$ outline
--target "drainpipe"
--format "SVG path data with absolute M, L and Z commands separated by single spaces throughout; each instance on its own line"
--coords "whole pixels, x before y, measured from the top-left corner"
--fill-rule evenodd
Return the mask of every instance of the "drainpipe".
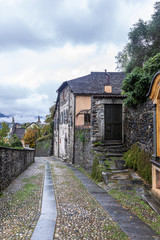
M 75 94 L 74 97 L 74 106 L 73 119 L 73 151 L 72 164 L 76 163 L 75 162 L 75 117 L 76 107 L 75 102 L 76 104 L 75 98 Z
M 154 138 L 154 152 L 153 156 L 156 161 L 157 155 L 157 129 L 156 114 L 156 104 L 154 104 L 153 110 L 154 108 L 153 120 L 153 124 Z
M 58 159 L 59 157 L 59 132 L 60 118 L 60 99 L 59 97 L 59 101 L 58 112 Z

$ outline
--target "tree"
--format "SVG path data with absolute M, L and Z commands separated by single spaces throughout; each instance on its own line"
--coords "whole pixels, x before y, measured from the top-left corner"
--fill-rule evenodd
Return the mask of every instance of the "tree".
M 147 61 L 142 68 L 137 67 L 133 69 L 131 73 L 127 74 L 126 78 L 124 79 L 122 88 L 123 90 L 123 94 L 127 97 L 125 101 L 125 104 L 130 107 L 134 107 L 140 103 L 141 103 L 145 102 L 147 98 L 146 95 L 149 89 L 150 84 L 153 77 L 158 70 L 159 72 L 160 66 L 160 53 L 158 53 Z
M 10 140 L 10 146 L 13 147 L 23 147 L 23 145 L 19 138 L 18 138 L 16 134 L 13 134 L 13 135 Z
M 46 116 L 45 122 L 48 123 L 52 122 L 53 120 L 53 115 L 55 108 L 55 104 L 49 108 L 49 114 L 47 115 Z
M 30 148 L 35 148 L 35 144 L 38 137 L 39 139 L 40 135 L 41 137 L 39 129 L 35 128 L 31 128 L 27 130 L 24 136 L 24 138 L 25 144 L 29 145 Z
M 117 69 L 120 70 L 125 71 L 129 73 L 130 72 L 135 68 L 133 67 L 143 67 L 144 63 L 151 57 L 152 57 L 157 54 L 160 50 L 160 2 L 156 2 L 154 6 L 154 13 L 152 16 L 150 21 L 145 22 L 141 19 L 135 24 L 133 26 L 128 34 L 129 41 L 120 53 L 119 51 L 116 57 Z
M 5 122 L 3 122 L 0 124 L 2 128 L 0 130 L 0 140 L 3 140 L 7 135 L 9 131 L 9 125 Z

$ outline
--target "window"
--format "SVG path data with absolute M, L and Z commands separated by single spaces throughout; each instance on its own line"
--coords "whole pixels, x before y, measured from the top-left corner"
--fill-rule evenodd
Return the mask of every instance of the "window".
M 65 109 L 63 112 L 63 123 L 65 123 L 66 116 L 65 115 Z
M 63 99 L 65 99 L 65 91 L 64 89 L 62 93 Z
M 63 112 L 61 112 L 61 124 L 63 124 Z
M 65 123 L 68 123 L 68 111 L 66 109 L 65 118 Z
M 57 119 L 55 117 L 54 122 L 54 128 L 56 131 L 56 125 L 57 127 L 56 122 L 57 124 Z
M 72 122 L 72 116 L 70 116 L 70 125 L 71 127 L 73 123 Z
M 84 125 L 90 125 L 90 114 L 86 113 L 88 114 L 84 114 Z

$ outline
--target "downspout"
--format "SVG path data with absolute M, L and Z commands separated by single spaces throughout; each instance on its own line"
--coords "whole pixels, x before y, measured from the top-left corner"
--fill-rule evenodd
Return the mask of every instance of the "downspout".
M 153 124 L 154 138 L 154 155 L 153 156 L 156 161 L 157 155 L 157 128 L 156 113 L 156 109 L 157 105 L 155 103 L 154 105 L 154 109 L 153 107 L 154 111 L 153 120 Z
M 73 151 L 72 164 L 76 163 L 75 162 L 75 120 L 76 106 L 76 99 L 74 94 L 74 106 L 73 119 Z
M 59 100 L 58 113 L 58 159 L 59 157 L 59 131 L 60 117 L 60 99 L 58 95 Z

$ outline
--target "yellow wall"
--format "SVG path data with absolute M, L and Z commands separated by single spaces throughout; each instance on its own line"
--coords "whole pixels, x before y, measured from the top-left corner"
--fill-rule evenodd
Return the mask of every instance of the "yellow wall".
M 157 185 L 156 180 L 157 175 L 156 177 L 157 171 L 156 170 L 160 171 L 160 169 L 157 167 L 153 165 L 152 166 L 152 190 L 153 194 L 159 198 L 160 200 L 160 189 L 158 189 L 156 185 Z
M 88 109 L 91 109 L 91 96 L 76 96 L 76 114 L 74 115 L 77 115 L 80 111 Z M 79 115 L 75 117 L 75 126 L 80 126 L 84 125 L 84 115 Z
M 160 96 L 157 100 L 157 112 L 156 110 L 157 118 L 157 156 L 159 156 L 160 158 Z

